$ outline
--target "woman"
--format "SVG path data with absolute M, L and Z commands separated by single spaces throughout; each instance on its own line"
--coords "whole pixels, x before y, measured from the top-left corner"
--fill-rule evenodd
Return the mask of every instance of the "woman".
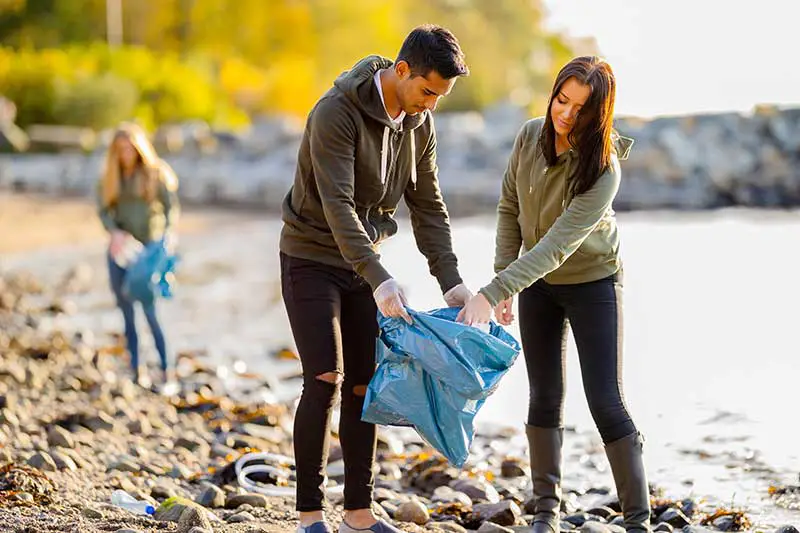
M 621 306 L 622 274 L 617 227 L 612 206 L 620 181 L 619 159 L 626 159 L 632 140 L 619 137 L 612 129 L 615 98 L 615 79 L 609 64 L 596 57 L 578 57 L 562 68 L 554 84 L 546 116 L 529 121 L 519 132 L 503 181 L 497 219 L 495 278 L 468 302 L 458 317 L 467 324 L 488 323 L 493 307 L 497 321 L 507 326 L 513 320 L 512 297 L 519 292 L 520 329 L 530 386 L 530 402 L 526 431 L 529 441 L 536 513 L 533 531 L 540 533 L 558 533 L 561 492 L 561 449 L 563 436 L 564 366 L 566 351 L 566 324 L 568 320 L 577 344 L 586 396 L 610 462 L 628 531 L 649 531 L 649 494 L 642 458 L 642 439 L 627 410 L 621 388 Z
M 133 302 L 127 299 L 121 291 L 126 272 L 125 267 L 132 250 L 164 237 L 174 228 L 179 210 L 177 194 L 177 177 L 169 166 L 159 158 L 142 128 L 126 123 L 119 127 L 107 152 L 104 170 L 98 185 L 99 216 L 110 237 L 107 258 L 110 282 L 117 304 L 123 315 L 126 340 L 135 382 L 142 383 L 146 378 L 144 366 L 140 366 Z M 163 393 L 176 389 L 175 373 L 170 363 L 162 330 L 158 320 L 154 304 L 143 305 L 143 310 L 154 339 L 163 375 Z

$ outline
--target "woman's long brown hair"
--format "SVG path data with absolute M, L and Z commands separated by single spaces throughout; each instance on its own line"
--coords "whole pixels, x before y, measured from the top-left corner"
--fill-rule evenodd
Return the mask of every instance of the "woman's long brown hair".
M 541 150 L 549 166 L 557 163 L 556 144 L 556 134 L 551 114 L 552 104 L 565 82 L 571 78 L 590 88 L 590 95 L 578 113 L 574 126 L 568 136 L 569 144 L 578 151 L 578 164 L 573 174 L 568 178 L 570 190 L 574 197 L 590 190 L 604 171 L 608 168 L 613 150 L 612 136 L 615 99 L 615 77 L 609 64 L 596 56 L 581 56 L 572 60 L 561 69 L 555 81 L 548 105 L 545 121 L 538 142 Z

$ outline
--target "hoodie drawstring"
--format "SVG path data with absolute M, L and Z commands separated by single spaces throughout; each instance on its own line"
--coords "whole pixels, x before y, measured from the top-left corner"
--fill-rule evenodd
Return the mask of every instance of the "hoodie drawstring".
M 417 176 L 416 162 L 415 147 L 415 136 L 413 130 L 410 134 L 411 158 L 411 180 L 413 188 L 416 190 Z
M 390 130 L 388 126 L 385 126 L 384 129 L 382 141 L 381 160 L 381 183 L 385 186 L 387 175 L 387 168 L 389 152 L 389 140 Z M 415 136 L 411 131 L 410 136 L 411 162 L 411 178 L 412 186 L 416 189 L 417 178 L 416 159 Z
M 381 159 L 381 183 L 385 184 L 386 182 L 387 164 L 389 148 L 389 127 L 385 126 L 383 134 L 382 142 Z

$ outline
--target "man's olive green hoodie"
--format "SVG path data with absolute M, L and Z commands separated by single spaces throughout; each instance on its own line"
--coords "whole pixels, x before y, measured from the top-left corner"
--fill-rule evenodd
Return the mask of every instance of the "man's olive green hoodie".
M 589 191 L 574 197 L 569 194 L 569 178 L 577 166 L 578 154 L 572 150 L 562 153 L 555 165 L 549 166 L 537 142 L 545 119 L 541 117 L 527 122 L 518 134 L 503 181 L 498 212 L 495 261 L 496 279 L 479 291 L 493 306 L 518 293 L 542 278 L 549 284 L 576 284 L 598 280 L 616 273 L 621 267 L 618 230 L 612 205 L 620 184 L 620 161 L 627 158 L 633 140 L 614 134 L 615 152 L 608 167 Z
M 288 255 L 354 271 L 363 276 L 373 289 L 392 276 L 380 263 L 379 243 L 397 232 L 397 224 L 393 218 L 398 204 L 403 197 L 409 209 L 418 249 L 427 257 L 431 273 L 437 278 L 443 293 L 461 282 L 452 246 L 448 214 L 439 187 L 436 162 L 436 138 L 432 115 L 428 112 L 406 116 L 400 127 L 395 126 L 388 116 L 373 78 L 378 70 L 392 67 L 391 60 L 370 55 L 339 76 L 334 85 L 317 103 L 309 114 L 299 153 L 294 183 L 283 203 L 283 226 L 280 243 L 280 250 Z

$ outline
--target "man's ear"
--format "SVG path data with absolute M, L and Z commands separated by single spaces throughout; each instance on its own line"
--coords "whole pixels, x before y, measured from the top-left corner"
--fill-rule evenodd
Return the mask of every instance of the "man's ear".
M 411 70 L 409 64 L 404 60 L 399 60 L 395 65 L 395 72 L 400 79 L 404 80 L 408 79 L 411 75 Z

